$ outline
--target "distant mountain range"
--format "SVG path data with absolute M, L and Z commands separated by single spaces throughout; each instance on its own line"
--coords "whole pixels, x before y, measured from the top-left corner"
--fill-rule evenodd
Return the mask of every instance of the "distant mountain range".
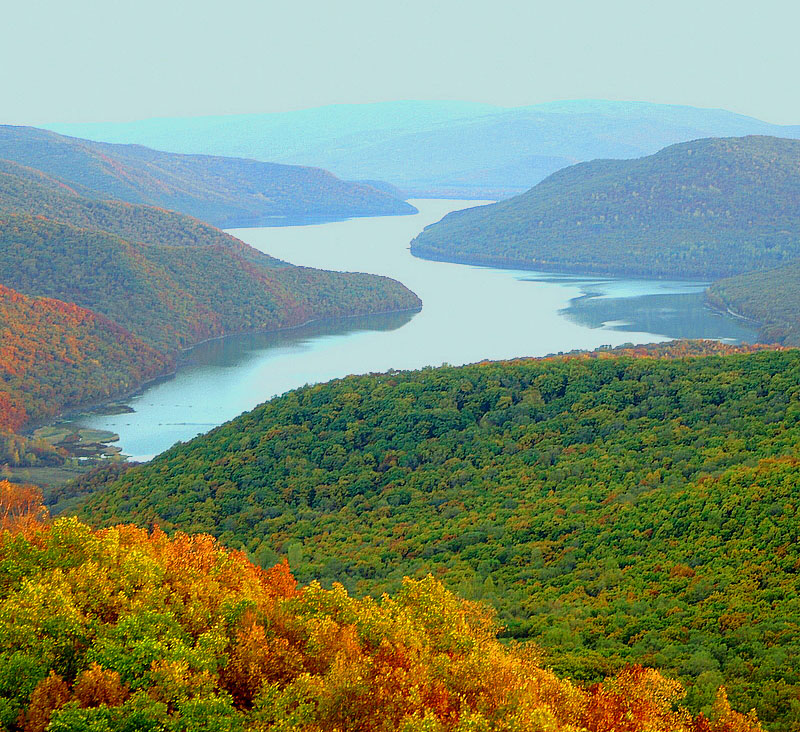
M 513 108 L 471 103 L 407 101 L 360 105 L 338 105 L 284 113 L 153 119 L 126 123 L 52 124 L 50 130 L 115 143 L 136 143 L 174 152 L 237 156 L 275 162 L 320 166 L 347 180 L 375 179 L 388 182 L 413 195 L 470 198 L 502 198 L 523 192 L 556 170 L 575 163 L 596 158 L 633 158 L 651 154 L 671 144 L 704 137 L 759 135 L 799 138 L 800 126 L 780 126 L 723 110 L 647 103 L 576 100 Z
M 654 155 L 634 160 L 597 160 L 560 170 L 522 195 L 499 203 L 457 211 L 425 229 L 412 243 L 412 252 L 421 257 L 479 264 L 561 271 L 657 277 L 712 279 L 785 264 L 800 256 L 800 140 L 752 136 L 743 138 L 703 139 L 671 146 Z
M 113 145 L 63 136 L 46 130 L 28 127 L 0 126 L 0 158 L 13 161 L 56 177 L 86 196 L 97 198 L 109 197 L 123 201 L 166 208 L 199 218 L 221 227 L 266 225 L 282 218 L 308 216 L 320 218 L 409 214 L 417 209 L 392 194 L 374 187 L 341 180 L 325 170 L 226 157 L 167 153 L 136 145 Z

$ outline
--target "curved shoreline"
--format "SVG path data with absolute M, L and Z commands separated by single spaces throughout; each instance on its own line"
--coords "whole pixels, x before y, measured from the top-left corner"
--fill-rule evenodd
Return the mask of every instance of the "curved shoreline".
M 330 315 L 313 318 L 300 323 L 273 328 L 238 331 L 202 340 L 188 347 L 180 349 L 176 357 L 176 367 L 138 384 L 131 388 L 100 399 L 69 406 L 51 417 L 26 424 L 19 434 L 29 437 L 39 428 L 60 422 L 110 403 L 123 401 L 142 392 L 151 386 L 174 378 L 184 365 L 180 361 L 195 349 L 204 344 L 238 336 L 284 332 L 299 329 L 315 323 L 322 323 L 327 321 L 342 320 L 384 315 L 421 312 L 422 305 L 412 308 L 401 308 L 346 315 Z
M 667 276 L 638 271 L 620 271 L 604 270 L 592 271 L 581 267 L 550 263 L 538 263 L 534 266 L 529 261 L 513 260 L 498 257 L 484 256 L 471 257 L 462 255 L 444 256 L 424 250 L 416 252 L 413 239 L 409 250 L 413 256 L 424 260 L 460 264 L 470 266 L 487 267 L 589 277 L 639 277 L 651 280 L 679 281 L 704 281 L 708 278 L 683 277 L 676 275 Z M 754 325 L 762 334 L 765 326 L 763 322 L 735 311 L 724 302 L 717 302 L 709 296 L 710 289 L 714 282 L 731 275 L 723 275 L 717 278 L 709 280 L 705 292 L 705 304 L 711 309 L 721 314 L 731 316 Z
M 475 266 L 549 273 L 593 277 L 605 277 L 673 281 L 706 281 L 710 282 L 730 276 L 730 273 L 709 276 L 652 273 L 642 270 L 618 270 L 598 268 L 594 270 L 589 265 L 570 265 L 565 263 L 543 262 L 535 262 L 482 255 L 445 255 L 415 246 L 412 239 L 410 250 L 412 256 L 425 260 Z

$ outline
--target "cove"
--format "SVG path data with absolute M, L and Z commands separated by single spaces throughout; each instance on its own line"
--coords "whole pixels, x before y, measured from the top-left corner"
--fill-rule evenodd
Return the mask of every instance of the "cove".
M 429 261 L 411 256 L 408 243 L 423 228 L 451 211 L 484 202 L 423 199 L 410 201 L 420 210 L 416 215 L 351 219 L 325 223 L 310 222 L 289 226 L 229 230 L 233 235 L 274 256 L 300 265 L 387 275 L 402 281 L 423 299 L 422 311 L 316 322 L 292 330 L 231 337 L 202 344 L 188 353 L 175 376 L 155 383 L 125 401 L 135 411 L 122 414 L 88 414 L 75 416 L 73 423 L 118 433 L 123 453 L 145 461 L 180 440 L 186 441 L 289 389 L 351 374 L 541 355 L 602 346 L 661 341 L 678 337 L 724 339 L 733 342 L 755 342 L 757 330 L 737 318 L 713 312 L 702 301 L 706 283 L 567 276 Z

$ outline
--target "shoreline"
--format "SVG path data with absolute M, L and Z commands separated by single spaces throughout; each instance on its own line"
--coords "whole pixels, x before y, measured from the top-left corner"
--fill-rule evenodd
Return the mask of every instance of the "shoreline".
M 66 407 L 55 415 L 47 419 L 27 424 L 17 434 L 32 438 L 35 430 L 67 420 L 71 417 L 80 415 L 109 403 L 121 402 L 160 382 L 173 378 L 182 368 L 181 360 L 193 350 L 204 344 L 237 336 L 276 333 L 299 329 L 315 323 L 338 320 L 345 320 L 364 317 L 406 313 L 416 313 L 422 310 L 422 305 L 412 308 L 398 308 L 373 312 L 344 315 L 332 315 L 312 318 L 300 323 L 275 328 L 237 331 L 205 339 L 185 348 L 180 349 L 175 358 L 176 364 L 175 368 L 149 379 L 127 390 L 96 400 Z
M 530 263 L 488 256 L 482 257 L 459 256 L 447 257 L 431 254 L 427 252 L 414 252 L 413 240 L 409 248 L 411 255 L 423 260 L 457 264 L 468 266 L 483 267 L 576 276 L 591 278 L 623 278 L 683 282 L 707 282 L 704 300 L 707 307 L 722 315 L 728 315 L 753 325 L 759 332 L 759 336 L 763 335 L 764 323 L 755 318 L 744 315 L 734 310 L 724 302 L 717 302 L 709 296 L 709 292 L 714 283 L 731 275 L 727 274 L 713 279 L 692 277 L 666 276 L 626 271 L 621 273 L 608 270 L 591 271 L 575 266 L 540 263 L 534 266 Z
M 730 274 L 712 275 L 713 278 L 672 274 L 668 275 L 639 271 L 623 270 L 618 271 L 603 269 L 591 270 L 579 265 L 573 266 L 567 264 L 539 262 L 535 264 L 527 260 L 515 260 L 490 256 L 442 255 L 425 250 L 415 250 L 413 239 L 410 248 L 411 255 L 422 260 L 492 268 L 591 277 L 638 279 L 665 281 L 708 282 L 710 286 L 714 281 L 731 276 Z

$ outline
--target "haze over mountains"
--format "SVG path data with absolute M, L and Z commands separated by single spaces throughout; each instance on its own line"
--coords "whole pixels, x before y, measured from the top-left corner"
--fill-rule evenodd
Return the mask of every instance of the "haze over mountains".
M 84 195 L 111 197 L 128 202 L 156 206 L 181 212 L 223 227 L 265 225 L 283 217 L 336 217 L 409 214 L 415 211 L 414 207 L 390 194 L 370 186 L 344 181 L 320 169 L 204 155 L 176 155 L 136 145 L 111 145 L 59 135 L 49 131 L 30 127 L 0 126 L 0 158 L 35 168 L 79 188 Z
M 757 135 L 800 138 L 800 126 L 781 126 L 723 110 L 638 102 L 574 100 L 511 109 L 483 104 L 441 101 L 430 102 L 408 101 L 358 105 L 339 105 L 284 113 L 153 119 L 126 123 L 50 124 L 50 130 L 115 143 L 136 143 L 174 152 L 240 156 L 260 160 L 322 167 L 345 179 L 386 181 L 413 195 L 470 198 L 502 198 L 525 191 L 554 171 L 577 162 L 600 158 L 632 158 L 651 154 L 668 145 L 703 137 Z

